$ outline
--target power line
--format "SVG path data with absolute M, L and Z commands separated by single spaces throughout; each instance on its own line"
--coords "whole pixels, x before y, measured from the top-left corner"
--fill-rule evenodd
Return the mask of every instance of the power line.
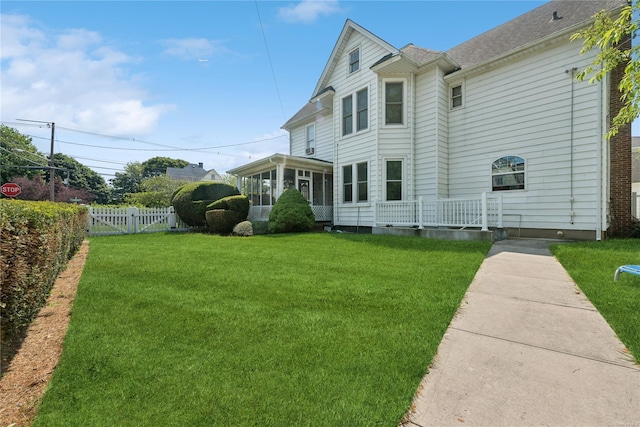
M 286 121 L 287 117 L 284 109 L 277 81 L 270 53 L 265 33 L 260 14 L 257 0 L 255 0 L 255 4 L 258 18 L 265 46 L 268 59 L 272 74 L 277 95 L 280 105 L 284 120 Z

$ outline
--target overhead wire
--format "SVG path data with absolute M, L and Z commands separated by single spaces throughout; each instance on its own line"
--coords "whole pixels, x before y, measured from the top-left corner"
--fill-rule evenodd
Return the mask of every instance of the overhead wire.
M 258 5 L 258 1 L 255 0 L 255 4 L 261 31 L 263 38 L 268 59 L 276 91 L 277 96 L 279 101 L 284 120 L 286 121 L 287 117 L 284 108 L 278 85 L 276 76 L 267 40 Z

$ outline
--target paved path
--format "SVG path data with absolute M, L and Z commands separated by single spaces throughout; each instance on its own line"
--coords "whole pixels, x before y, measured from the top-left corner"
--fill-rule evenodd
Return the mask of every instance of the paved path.
M 495 243 L 471 284 L 455 317 L 445 335 L 429 373 L 424 378 L 405 427 L 450 426 L 577 426 L 640 427 L 640 368 L 603 318 L 576 286 L 563 268 L 548 251 L 549 240 L 517 239 Z

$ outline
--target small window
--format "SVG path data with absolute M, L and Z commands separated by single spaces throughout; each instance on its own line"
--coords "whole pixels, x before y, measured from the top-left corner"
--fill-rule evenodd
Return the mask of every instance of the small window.
M 359 70 L 359 48 L 357 48 L 349 53 L 349 74 L 350 74 L 358 70 Z
M 506 156 L 495 160 L 492 164 L 492 191 L 524 190 L 525 186 L 525 161 L 523 158 L 516 156 Z
M 352 169 L 352 165 L 348 165 L 342 167 L 343 175 L 343 200 L 345 203 L 349 203 L 353 201 L 353 184 Z
M 356 93 L 357 101 L 357 131 L 360 131 L 368 127 L 368 90 L 366 88 Z
M 454 108 L 462 106 L 462 100 L 463 102 L 462 93 L 462 85 L 457 85 L 459 86 L 452 87 L 451 90 L 451 104 L 452 108 Z
M 353 101 L 351 95 L 344 98 L 342 104 L 342 136 L 347 135 L 353 133 Z
M 403 124 L 403 82 L 387 82 L 385 85 L 385 124 L 389 125 L 398 124 Z
M 388 160 L 386 163 L 386 200 L 389 201 L 402 200 L 402 160 Z
M 315 148 L 315 123 L 312 123 L 306 127 L 306 150 L 309 154 L 311 150 Z
M 362 163 L 357 163 L 357 176 L 358 182 L 357 193 L 358 191 L 357 198 L 357 202 L 364 202 L 368 201 L 368 166 L 366 162 Z

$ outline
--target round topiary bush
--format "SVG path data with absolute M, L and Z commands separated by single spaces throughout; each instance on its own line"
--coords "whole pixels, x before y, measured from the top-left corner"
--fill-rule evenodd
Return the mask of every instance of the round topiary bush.
M 205 213 L 211 203 L 228 196 L 239 195 L 239 191 L 233 186 L 220 182 L 195 182 L 184 185 L 173 195 L 171 203 L 180 219 L 190 226 L 195 227 L 202 227 L 207 225 Z
M 209 231 L 214 233 L 227 234 L 231 233 L 235 225 L 242 221 L 238 212 L 230 210 L 215 209 L 211 210 L 207 210 L 205 215 L 208 228 Z
M 269 233 L 303 232 L 311 230 L 315 222 L 315 218 L 312 210 L 308 202 L 297 189 L 289 189 L 280 196 L 271 210 L 269 217 L 268 229 Z

